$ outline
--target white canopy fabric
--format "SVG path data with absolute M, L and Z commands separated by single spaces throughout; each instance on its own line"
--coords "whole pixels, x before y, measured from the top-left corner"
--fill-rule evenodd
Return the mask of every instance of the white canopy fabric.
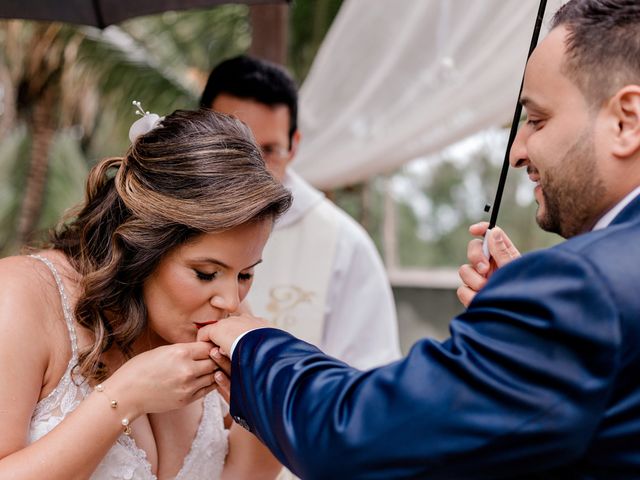
M 509 123 L 513 115 L 539 2 L 535 0 L 345 0 L 315 59 L 309 74 L 300 91 L 300 126 L 302 141 L 294 166 L 295 170 L 318 188 L 329 189 L 360 182 L 376 174 L 388 172 L 413 159 L 435 152 L 482 129 Z M 545 25 L 563 0 L 548 0 Z

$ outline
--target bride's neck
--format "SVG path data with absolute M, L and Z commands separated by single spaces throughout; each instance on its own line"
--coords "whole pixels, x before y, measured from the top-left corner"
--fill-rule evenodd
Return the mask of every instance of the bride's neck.
M 145 331 L 136 339 L 133 345 L 133 351 L 134 355 L 136 355 L 147 351 L 160 346 L 169 344 L 163 339 L 154 331 L 147 327 Z

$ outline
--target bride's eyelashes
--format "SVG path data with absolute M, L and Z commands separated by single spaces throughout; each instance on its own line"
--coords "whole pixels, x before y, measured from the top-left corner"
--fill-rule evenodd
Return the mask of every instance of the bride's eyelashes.
M 220 271 L 218 271 L 211 273 L 207 273 L 194 269 L 196 276 L 199 280 L 206 281 L 210 281 L 216 278 Z M 237 278 L 242 281 L 247 281 L 253 278 L 253 273 L 240 273 Z
M 205 281 L 209 281 L 213 280 L 217 276 L 219 272 L 218 271 L 211 273 L 207 273 L 194 269 L 196 276 L 199 280 Z

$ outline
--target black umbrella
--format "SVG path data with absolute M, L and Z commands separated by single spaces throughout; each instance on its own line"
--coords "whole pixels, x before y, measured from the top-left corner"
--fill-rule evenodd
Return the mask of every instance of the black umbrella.
M 522 81 L 520 87 L 518 95 L 518 99 L 513 118 L 509 137 L 502 168 L 491 213 L 489 225 L 489 229 L 495 227 L 508 172 L 510 164 L 509 163 L 510 151 L 516 135 L 522 110 L 522 106 L 519 101 L 523 86 Z M 537 16 L 527 57 L 528 60 L 537 44 L 546 8 L 547 0 L 540 0 Z M 487 242 L 488 236 L 485 235 L 483 249 L 486 256 L 489 257 L 488 247 Z M 489 211 L 492 207 L 488 203 L 485 207 L 485 211 Z
M 288 3 L 288 0 L 146 0 L 6 0 L 0 0 L 0 18 L 8 18 L 53 21 L 58 21 L 104 28 L 109 25 L 117 23 L 129 18 L 173 10 L 182 10 L 209 7 L 226 3 L 265 4 L 275 4 Z

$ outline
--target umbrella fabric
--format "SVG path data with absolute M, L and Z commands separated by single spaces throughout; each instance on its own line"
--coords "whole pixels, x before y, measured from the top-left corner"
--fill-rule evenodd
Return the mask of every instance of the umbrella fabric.
M 204 8 L 226 3 L 265 4 L 288 3 L 289 0 L 63 0 L 1 0 L 0 5 L 0 18 L 8 18 L 66 22 L 103 28 L 111 24 L 117 23 L 129 18 L 173 10 L 182 10 L 198 8 Z

